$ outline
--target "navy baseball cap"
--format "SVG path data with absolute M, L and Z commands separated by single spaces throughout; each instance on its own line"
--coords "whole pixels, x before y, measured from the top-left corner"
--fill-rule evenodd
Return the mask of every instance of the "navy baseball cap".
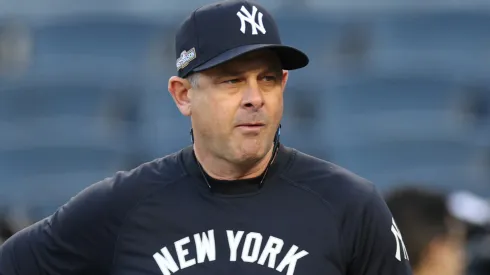
M 179 77 L 185 77 L 192 73 L 209 69 L 244 54 L 261 49 L 270 49 L 277 53 L 284 70 L 293 70 L 305 67 L 309 62 L 307 55 L 298 49 L 282 44 L 276 23 L 270 13 L 257 3 L 248 1 L 229 0 L 218 2 L 204 6 L 194 11 L 182 24 L 177 32 L 175 41 L 176 57 L 176 65 Z

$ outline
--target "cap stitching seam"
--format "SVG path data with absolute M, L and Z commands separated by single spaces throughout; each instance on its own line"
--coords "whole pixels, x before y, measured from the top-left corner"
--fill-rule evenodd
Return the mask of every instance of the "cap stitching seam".
M 197 25 L 198 26 L 196 21 L 196 13 L 198 9 L 196 9 L 193 13 L 192 17 L 192 21 L 194 26 L 194 30 L 196 38 L 197 45 L 195 45 L 196 51 L 195 55 L 197 60 L 196 61 L 200 59 L 197 57 L 198 51 L 200 51 L 200 49 L 199 32 L 197 29 Z M 191 67 L 192 69 L 186 74 L 190 74 L 193 71 L 196 66 L 196 65 L 192 67 Z M 198 53 L 201 54 L 200 52 Z

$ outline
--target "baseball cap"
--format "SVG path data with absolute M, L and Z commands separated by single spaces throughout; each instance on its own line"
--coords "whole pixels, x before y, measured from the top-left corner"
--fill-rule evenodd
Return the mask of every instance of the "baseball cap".
M 293 47 L 282 44 L 277 25 L 271 14 L 259 4 L 250 1 L 228 0 L 207 5 L 197 9 L 188 17 L 184 21 L 177 32 L 175 41 L 176 57 L 176 65 L 179 77 L 185 77 L 194 72 L 204 71 L 247 53 L 261 49 L 270 49 L 277 53 L 284 70 L 294 70 L 307 66 L 309 60 L 306 54 Z

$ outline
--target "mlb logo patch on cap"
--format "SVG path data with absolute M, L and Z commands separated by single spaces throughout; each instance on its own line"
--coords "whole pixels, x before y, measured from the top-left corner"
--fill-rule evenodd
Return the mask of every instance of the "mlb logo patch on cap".
M 184 69 L 189 63 L 190 62 L 196 58 L 196 55 L 195 48 L 190 49 L 192 50 L 187 51 L 183 50 L 179 58 L 177 59 L 176 66 L 178 70 Z

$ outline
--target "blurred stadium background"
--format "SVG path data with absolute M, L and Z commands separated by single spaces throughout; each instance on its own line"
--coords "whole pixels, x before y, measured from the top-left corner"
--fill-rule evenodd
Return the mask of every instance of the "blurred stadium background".
M 484 207 L 469 200 L 475 194 L 483 201 L 488 201 L 490 192 L 490 1 L 410 0 L 257 0 L 276 15 L 284 41 L 302 48 L 311 58 L 310 67 L 293 73 L 285 97 L 285 110 L 282 132 L 282 143 L 337 163 L 373 181 L 384 192 L 411 183 L 446 192 L 469 192 L 452 207 L 466 218 L 486 223 Z M 167 91 L 167 80 L 175 71 L 173 37 L 176 27 L 188 13 L 210 0 L 0 0 L 0 207 L 5 215 L 21 227 L 48 215 L 83 188 L 120 170 L 130 169 L 142 162 L 163 156 L 190 144 L 188 119 L 180 115 Z

